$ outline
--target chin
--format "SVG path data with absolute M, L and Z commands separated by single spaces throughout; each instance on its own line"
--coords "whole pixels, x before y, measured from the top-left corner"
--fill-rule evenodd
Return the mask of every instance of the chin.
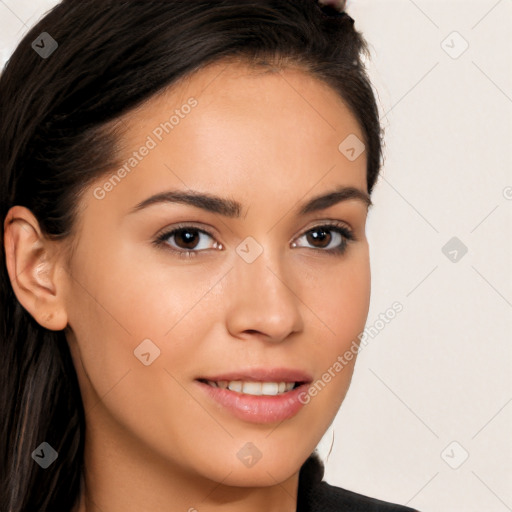
M 300 466 L 293 466 L 289 463 L 269 464 L 261 460 L 250 468 L 246 467 L 241 467 L 235 466 L 227 478 L 226 474 L 222 475 L 220 481 L 225 485 L 236 487 L 263 487 L 272 486 L 283 483 L 290 478 L 300 470 Z

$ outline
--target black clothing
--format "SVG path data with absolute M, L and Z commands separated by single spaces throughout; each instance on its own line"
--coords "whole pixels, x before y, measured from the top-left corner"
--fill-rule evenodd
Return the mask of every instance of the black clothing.
M 349 491 L 339 487 L 333 486 L 322 480 L 324 473 L 324 466 L 315 451 L 306 461 L 301 468 L 299 475 L 298 496 L 296 512 L 418 512 L 411 508 L 386 502 Z

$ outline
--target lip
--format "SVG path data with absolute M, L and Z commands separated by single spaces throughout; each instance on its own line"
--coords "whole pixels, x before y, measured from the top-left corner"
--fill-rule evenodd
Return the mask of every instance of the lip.
M 258 382 L 303 382 L 308 383 L 312 382 L 312 378 L 307 372 L 297 369 L 281 368 L 275 367 L 277 368 L 254 368 L 219 374 L 211 376 L 204 376 L 198 377 L 198 379 L 214 381 L 219 381 L 223 380 L 232 381 L 238 380 Z
M 241 420 L 253 423 L 267 423 L 280 422 L 293 417 L 300 411 L 304 404 L 299 399 L 302 393 L 306 393 L 310 383 L 304 383 L 292 390 L 279 395 L 272 396 L 243 394 L 238 392 L 227 389 L 214 387 L 204 382 L 197 380 L 195 382 L 206 395 Z

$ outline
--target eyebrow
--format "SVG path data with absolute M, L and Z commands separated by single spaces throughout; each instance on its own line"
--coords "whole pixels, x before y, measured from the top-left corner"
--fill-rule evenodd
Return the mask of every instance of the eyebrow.
M 238 218 L 241 216 L 242 204 L 234 200 L 191 190 L 187 191 L 171 190 L 154 195 L 138 203 L 129 213 L 130 214 L 140 211 L 152 205 L 163 203 L 178 203 L 185 204 L 211 212 L 232 218 Z M 368 208 L 373 204 L 369 194 L 361 189 L 349 186 L 341 186 L 329 192 L 314 197 L 299 205 L 297 213 L 300 217 L 310 213 L 320 211 L 341 202 L 351 200 L 356 200 L 362 202 Z

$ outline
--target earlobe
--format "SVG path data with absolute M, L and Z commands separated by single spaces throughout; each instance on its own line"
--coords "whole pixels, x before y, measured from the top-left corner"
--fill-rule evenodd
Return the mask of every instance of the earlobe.
M 37 220 L 30 210 L 21 206 L 14 206 L 9 210 L 4 223 L 4 243 L 7 269 L 13 290 L 19 302 L 40 325 L 50 330 L 63 330 L 67 324 L 67 317 L 64 300 L 64 283 L 57 278 L 63 275 L 63 270 L 59 273 L 59 253 L 56 246 L 57 242 L 52 241 L 45 237 L 41 231 Z

